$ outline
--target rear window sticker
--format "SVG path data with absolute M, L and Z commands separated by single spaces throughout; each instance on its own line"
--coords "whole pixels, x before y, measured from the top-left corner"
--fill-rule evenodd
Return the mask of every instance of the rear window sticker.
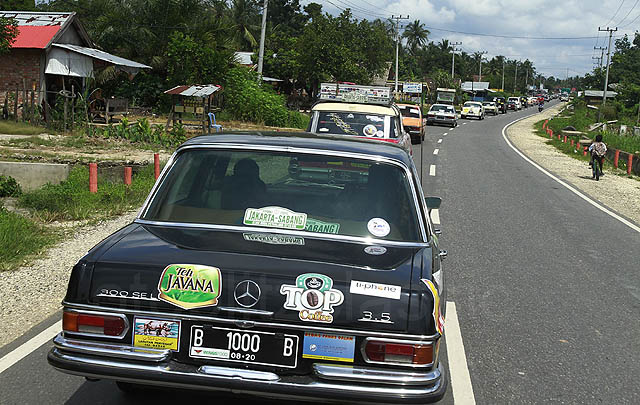
M 179 349 L 179 342 L 181 323 L 180 321 L 159 319 L 139 318 L 134 318 L 133 343 L 134 347 L 178 351 Z
M 352 119 L 354 118 L 354 114 L 350 113 L 347 115 L 347 118 Z
M 246 241 L 257 242 L 276 245 L 293 245 L 304 246 L 305 242 L 304 238 L 300 237 L 284 235 L 273 234 L 257 233 L 243 233 L 243 237 Z
M 302 357 L 306 358 L 333 361 L 354 362 L 355 344 L 355 337 L 346 335 L 336 335 L 321 333 L 309 332 L 305 332 L 303 343 L 303 352 Z
M 311 218 L 307 218 L 307 222 L 306 225 L 305 230 L 312 232 L 324 233 L 337 234 L 339 233 L 340 225 L 339 223 L 330 223 L 321 221 Z
M 377 131 L 375 135 L 376 137 L 380 137 L 380 138 L 384 137 L 384 132 L 380 130 L 378 131 Z
M 307 222 L 307 213 L 298 213 L 285 208 L 274 206 L 257 208 L 250 208 L 246 209 L 243 222 L 245 225 L 260 226 L 275 228 L 298 230 L 304 230 Z
M 319 132 L 329 132 L 329 129 L 327 128 L 319 128 Z
M 382 255 L 386 253 L 387 251 L 386 247 L 380 246 L 368 246 L 364 248 L 364 252 L 371 255 Z
M 416 114 L 420 114 L 420 111 L 416 109 L 411 109 L 410 112 Z
M 366 118 L 367 119 L 374 122 L 383 122 L 384 120 L 385 119 L 377 116 L 367 115 Z
M 387 236 L 390 232 L 390 227 L 389 223 L 385 220 L 381 218 L 373 218 L 368 221 L 367 228 L 369 232 L 373 235 L 377 237 L 382 237 Z
M 376 126 L 372 124 L 367 124 L 363 129 L 363 134 L 366 136 L 374 136 L 378 131 L 377 127 Z

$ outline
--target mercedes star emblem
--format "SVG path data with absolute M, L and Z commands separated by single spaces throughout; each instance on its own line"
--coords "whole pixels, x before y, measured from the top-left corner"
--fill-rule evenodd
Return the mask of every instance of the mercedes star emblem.
M 249 308 L 254 306 L 258 302 L 260 297 L 261 291 L 258 285 L 254 281 L 250 280 L 245 280 L 238 283 L 234 291 L 234 297 L 237 304 L 243 307 Z

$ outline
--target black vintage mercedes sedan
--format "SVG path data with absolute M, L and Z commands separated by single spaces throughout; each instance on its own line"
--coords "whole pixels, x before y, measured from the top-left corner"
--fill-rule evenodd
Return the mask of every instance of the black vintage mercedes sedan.
M 418 403 L 439 400 L 447 387 L 439 349 L 444 331 L 444 288 L 441 261 L 447 253 L 438 249 L 438 239 L 427 212 L 440 201 L 436 198 L 425 199 L 415 166 L 406 151 L 396 145 L 361 139 L 307 134 L 243 133 L 196 137 L 181 145 L 169 161 L 135 221 L 102 241 L 74 266 L 64 302 L 63 330 L 55 339 L 47 361 L 60 371 L 93 379 L 112 379 L 126 392 L 156 386 L 222 391 L 295 400 Z

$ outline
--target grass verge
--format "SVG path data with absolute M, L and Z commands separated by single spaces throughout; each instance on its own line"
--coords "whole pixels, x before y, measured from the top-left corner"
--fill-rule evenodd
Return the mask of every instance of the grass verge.
M 23 135 L 36 135 L 48 132 L 47 131 L 46 128 L 33 126 L 22 122 L 8 121 L 0 121 L 0 134 Z
M 4 208 L 0 207 L 0 270 L 8 270 L 14 268 L 19 265 L 24 258 L 38 253 L 58 240 L 58 235 L 52 231 L 43 226 L 39 225 L 31 220 L 14 213 L 8 211 Z
M 59 220 L 75 220 L 102 219 L 118 215 L 140 206 L 147 196 L 155 181 L 152 165 L 145 167 L 133 176 L 131 187 L 121 184 L 106 182 L 99 183 L 97 193 L 90 193 L 89 188 L 89 179 L 88 168 L 84 166 L 78 166 L 71 170 L 68 180 L 56 185 L 48 184 L 37 190 L 22 194 L 18 202 L 21 206 L 32 210 L 34 215 L 44 222 L 49 222 Z

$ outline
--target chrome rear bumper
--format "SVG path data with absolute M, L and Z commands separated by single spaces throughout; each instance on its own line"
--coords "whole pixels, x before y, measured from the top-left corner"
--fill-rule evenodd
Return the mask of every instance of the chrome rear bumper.
M 200 366 L 181 363 L 171 359 L 171 352 L 163 350 L 136 350 L 130 346 L 107 343 L 89 342 L 67 338 L 60 334 L 54 339 L 54 348 L 48 353 L 48 361 L 55 368 L 66 373 L 99 379 L 110 379 L 142 384 L 168 387 L 224 391 L 236 393 L 288 399 L 302 399 L 316 401 L 337 401 L 407 403 L 422 403 L 439 400 L 446 391 L 446 380 L 441 365 L 429 372 L 424 373 L 398 370 L 389 370 L 365 367 L 317 363 L 313 365 L 313 374 L 301 376 L 281 375 L 277 373 L 217 366 Z

